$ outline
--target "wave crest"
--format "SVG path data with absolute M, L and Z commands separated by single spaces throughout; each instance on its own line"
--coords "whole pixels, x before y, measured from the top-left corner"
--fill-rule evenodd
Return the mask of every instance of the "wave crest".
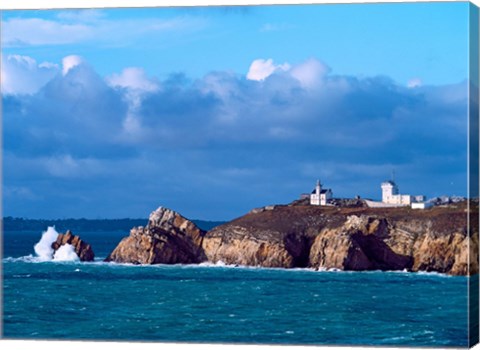
M 67 244 L 63 245 L 56 251 L 52 248 L 52 244 L 57 240 L 59 234 L 54 227 L 50 226 L 46 231 L 44 231 L 38 243 L 34 244 L 34 250 L 37 256 L 36 259 L 30 255 L 22 261 L 34 262 L 55 261 L 78 261 L 80 260 L 74 249 L 73 245 Z

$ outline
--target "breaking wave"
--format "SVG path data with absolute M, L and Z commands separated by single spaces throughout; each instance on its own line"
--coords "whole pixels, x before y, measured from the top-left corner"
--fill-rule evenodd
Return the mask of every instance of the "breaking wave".
M 52 248 L 52 244 L 56 241 L 59 234 L 54 227 L 48 227 L 47 231 L 44 231 L 41 238 L 38 243 L 34 244 L 34 250 L 36 254 L 36 257 L 28 256 L 23 258 L 28 261 L 36 261 L 40 262 L 49 261 L 78 261 L 80 260 L 73 246 L 69 244 L 66 244 L 62 246 L 56 251 Z
M 39 242 L 34 246 L 34 250 L 37 256 L 39 261 L 48 261 L 53 260 L 54 250 L 52 247 L 52 245 L 56 240 L 58 236 L 58 232 L 56 231 L 54 227 L 48 227 L 47 231 L 44 232 Z
M 78 256 L 75 251 L 74 247 L 73 246 L 69 244 L 64 244 L 66 245 L 63 245 L 57 250 L 53 256 L 53 260 L 56 261 L 78 261 L 80 260 Z

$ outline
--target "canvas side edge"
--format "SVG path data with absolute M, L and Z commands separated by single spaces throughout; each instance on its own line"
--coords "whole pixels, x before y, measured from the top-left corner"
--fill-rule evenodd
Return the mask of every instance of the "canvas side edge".
M 468 210 L 468 220 L 469 242 L 469 268 L 468 291 L 468 301 L 469 347 L 472 347 L 479 342 L 479 303 L 478 244 L 479 208 L 479 112 L 479 8 L 470 2 L 469 13 L 469 84 L 468 119 L 469 130 L 468 131 L 468 201 L 469 205 Z M 476 243 L 474 239 L 475 232 L 477 234 Z

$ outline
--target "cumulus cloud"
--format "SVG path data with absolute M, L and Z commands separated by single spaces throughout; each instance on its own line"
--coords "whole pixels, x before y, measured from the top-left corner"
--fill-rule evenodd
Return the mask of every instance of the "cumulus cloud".
M 215 72 L 193 81 L 181 75 L 173 75 L 162 81 L 150 77 L 140 68 L 129 68 L 105 78 L 100 77 L 85 61 L 69 69 L 66 75 L 58 74 L 31 96 L 3 95 L 5 187 L 24 194 L 21 200 L 10 196 L 5 206 L 7 215 L 16 210 L 21 211 L 29 197 L 21 188 L 36 188 L 32 206 L 39 214 L 68 209 L 73 217 L 80 207 L 85 216 L 145 216 L 151 208 L 161 205 L 169 206 L 190 217 L 218 219 L 240 215 L 253 207 L 273 203 L 284 203 L 309 190 L 317 177 L 333 188 L 335 196 L 380 197 L 378 185 L 395 167 L 402 190 L 418 193 L 420 187 L 429 196 L 452 193 L 461 194 L 466 173 L 465 145 L 467 126 L 468 91 L 466 82 L 447 86 L 419 86 L 413 89 L 400 85 L 386 77 L 356 77 L 330 74 L 327 66 L 314 58 L 296 65 L 276 65 L 273 60 L 260 60 L 252 71 L 253 79 L 228 72 Z M 42 199 L 51 197 L 60 205 L 50 210 Z M 20 59 L 25 67 L 38 65 L 27 59 Z
M 260 81 L 264 80 L 276 71 L 286 71 L 290 69 L 290 65 L 286 63 L 279 65 L 274 64 L 272 59 L 266 59 L 268 60 L 261 59 L 257 59 L 252 62 L 250 66 L 249 70 L 247 74 L 247 79 L 253 80 Z
M 106 79 L 109 84 L 113 87 L 117 87 L 140 91 L 143 92 L 153 92 L 158 90 L 159 86 L 156 82 L 152 80 L 147 77 L 145 72 L 142 68 L 134 67 L 125 68 L 120 74 L 114 74 Z
M 126 140 L 135 139 L 146 136 L 147 131 L 143 129 L 138 116 L 138 110 L 144 97 L 148 94 L 158 91 L 160 88 L 159 84 L 154 80 L 148 78 L 145 72 L 142 68 L 134 67 L 130 67 L 125 69 L 119 74 L 114 74 L 106 78 L 107 83 L 112 87 L 115 88 L 125 89 L 125 99 L 128 104 L 129 108 L 128 112 L 123 122 L 123 127 L 125 132 L 124 137 Z
M 100 157 L 117 152 L 118 146 L 115 140 L 118 136 L 126 110 L 126 105 L 121 94 L 108 86 L 103 79 L 84 62 L 71 67 L 72 62 L 67 62 L 66 67 L 70 67 L 67 75 L 57 74 L 35 93 L 27 97 L 8 95 L 3 97 L 4 114 L 3 114 L 5 149 L 13 151 L 17 154 L 27 154 L 31 155 L 50 154 L 59 152 L 74 153 L 83 157 L 93 154 Z M 78 59 L 72 59 L 73 63 L 78 63 Z
M 291 71 L 291 75 L 301 82 L 302 85 L 308 88 L 311 88 L 316 86 L 320 83 L 322 79 L 331 70 L 325 65 L 316 59 L 312 58 L 303 63 L 293 67 Z
M 32 94 L 36 92 L 59 72 L 59 68 L 58 65 L 50 62 L 43 62 L 39 64 L 32 57 L 19 55 L 2 55 L 1 59 L 2 63 L 1 68 L 1 90 L 2 94 Z
M 83 59 L 79 56 L 75 55 L 71 55 L 64 57 L 62 60 L 62 73 L 64 77 L 72 68 L 73 68 L 83 63 Z
M 246 77 L 250 80 L 258 81 L 262 81 L 273 75 L 286 72 L 287 74 L 295 79 L 305 88 L 311 89 L 320 86 L 323 79 L 330 71 L 330 68 L 315 58 L 311 58 L 297 65 L 291 65 L 288 63 L 278 65 L 274 63 L 272 59 L 257 59 L 252 62 Z

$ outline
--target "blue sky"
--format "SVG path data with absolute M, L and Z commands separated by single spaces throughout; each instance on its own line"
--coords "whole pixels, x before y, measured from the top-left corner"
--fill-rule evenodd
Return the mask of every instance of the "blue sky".
M 213 70 L 231 70 L 240 74 L 245 73 L 252 61 L 260 57 L 273 58 L 279 62 L 299 63 L 310 57 L 316 57 L 329 64 L 335 73 L 359 76 L 386 75 L 403 84 L 416 77 L 422 77 L 426 84 L 456 83 L 459 77 L 466 77 L 467 23 L 464 19 L 468 10 L 468 4 L 416 3 L 399 4 L 368 4 L 296 6 L 254 6 L 250 7 L 121 9 L 74 11 L 4 11 L 4 53 L 35 54 L 37 61 L 59 62 L 68 52 L 80 55 L 93 65 L 100 75 L 109 75 L 131 65 L 141 65 L 149 74 L 164 77 L 174 72 L 182 72 L 193 78 L 198 78 Z
M 317 5 L 187 8 L 3 11 L 2 18 L 3 185 L 4 215 L 53 218 L 72 217 L 104 218 L 144 217 L 161 204 L 192 218 L 223 220 L 241 215 L 254 207 L 275 203 L 287 203 L 310 191 L 318 177 L 339 197 L 380 197 L 379 183 L 394 170 L 402 193 L 437 195 L 466 195 L 466 153 L 468 82 L 468 3 L 406 3 L 402 4 Z

